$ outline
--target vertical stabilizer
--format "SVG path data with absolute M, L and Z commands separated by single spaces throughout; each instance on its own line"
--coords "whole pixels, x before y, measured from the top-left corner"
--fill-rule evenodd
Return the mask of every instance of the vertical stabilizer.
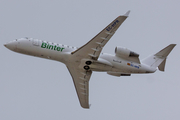
M 142 59 L 142 63 L 143 63 L 151 67 L 155 67 L 154 68 L 158 67 L 160 71 L 164 71 L 165 67 L 166 59 L 169 54 L 176 45 L 177 44 L 170 44 L 170 45 L 166 47 L 157 53 L 148 57 L 143 60 Z
M 160 71 L 164 71 L 165 69 L 166 57 L 163 61 L 158 67 Z

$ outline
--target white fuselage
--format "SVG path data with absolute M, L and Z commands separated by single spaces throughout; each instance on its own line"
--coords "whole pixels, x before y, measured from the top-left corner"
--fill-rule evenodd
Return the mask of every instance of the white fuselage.
M 82 61 L 84 60 L 78 60 L 78 58 L 73 56 L 71 53 L 77 49 L 77 47 L 73 47 L 65 45 L 48 42 L 36 39 L 28 38 L 22 38 L 10 42 L 6 44 L 5 45 L 5 46 L 13 51 L 20 53 L 34 56 L 49 59 L 59 61 L 67 65 L 74 62 L 79 62 L 79 67 L 83 69 L 84 64 Z M 152 68 L 144 64 L 137 64 L 122 58 L 123 57 L 118 57 L 118 56 L 105 53 L 103 53 L 99 56 L 98 60 L 94 61 L 93 62 L 91 65 L 89 65 L 92 71 L 96 71 L 111 72 L 116 72 L 129 74 L 134 73 L 152 73 L 156 71 L 156 68 Z

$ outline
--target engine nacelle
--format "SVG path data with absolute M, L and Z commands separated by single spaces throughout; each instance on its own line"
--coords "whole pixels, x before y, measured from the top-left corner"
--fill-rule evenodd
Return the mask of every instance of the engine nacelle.
M 115 52 L 116 56 L 123 57 L 139 57 L 139 54 L 138 54 L 134 52 L 129 50 L 129 49 L 122 47 L 117 46 L 115 49 Z

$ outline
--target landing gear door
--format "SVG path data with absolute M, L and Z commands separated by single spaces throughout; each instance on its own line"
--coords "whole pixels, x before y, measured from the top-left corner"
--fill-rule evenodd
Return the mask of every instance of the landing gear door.
M 39 42 L 38 39 L 33 39 L 32 42 L 33 45 L 38 46 L 39 46 Z

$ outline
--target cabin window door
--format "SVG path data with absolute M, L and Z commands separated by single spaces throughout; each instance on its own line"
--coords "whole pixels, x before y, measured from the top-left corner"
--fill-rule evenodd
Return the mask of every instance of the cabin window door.
M 33 45 L 38 46 L 39 46 L 39 41 L 36 39 L 35 38 L 32 42 Z

